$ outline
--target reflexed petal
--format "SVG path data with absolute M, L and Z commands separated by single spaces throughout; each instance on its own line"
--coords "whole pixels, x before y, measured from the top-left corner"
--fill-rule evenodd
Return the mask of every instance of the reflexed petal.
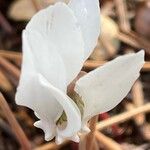
M 45 133 L 45 140 L 51 140 L 54 136 L 59 137 L 63 139 L 70 138 L 74 135 L 80 130 L 81 126 L 81 117 L 79 111 L 77 107 L 71 99 L 65 94 L 61 91 L 50 84 L 42 75 L 38 74 L 33 74 L 25 77 L 29 79 L 24 83 L 22 82 L 19 87 L 16 96 L 16 100 L 17 104 L 27 106 L 35 111 L 35 113 L 40 120 L 38 121 L 34 124 L 35 126 L 42 129 Z M 66 128 L 62 130 L 57 127 L 56 123 L 62 112 L 64 110 L 67 116 L 67 124 Z M 76 124 L 73 123 L 76 122 Z
M 81 117 L 80 112 L 75 103 L 65 94 L 61 91 L 50 84 L 40 75 L 39 78 L 39 80 L 42 86 L 42 88 L 46 88 L 50 95 L 52 95 L 57 102 L 62 106 L 65 113 L 66 113 L 67 119 L 67 127 L 66 125 L 65 129 L 59 129 L 57 126 L 57 132 L 56 130 L 57 136 L 55 137 L 59 137 L 63 139 L 70 138 L 74 135 L 80 130 L 81 126 Z M 48 117 L 51 115 L 46 114 L 48 115 L 43 114 Z M 56 108 L 57 108 L 57 106 L 53 107 Z M 76 122 L 76 124 L 73 123 Z M 36 112 L 37 114 L 37 111 Z M 38 114 L 39 116 L 39 113 Z
M 97 43 L 98 37 L 100 33 L 100 13 L 99 0 L 70 0 L 69 4 L 68 4 L 71 9 L 72 9 L 75 14 L 75 15 L 77 18 L 79 25 L 80 26 L 82 31 L 83 37 L 85 44 L 84 46 L 85 48 L 84 56 L 85 60 L 87 59 L 95 47 Z
M 38 53 L 38 57 L 40 58 L 43 52 L 43 47 L 45 47 L 51 43 L 62 59 L 64 65 L 66 69 L 66 76 L 67 84 L 69 84 L 77 75 L 81 69 L 83 64 L 84 50 L 84 45 L 80 28 L 77 25 L 77 21 L 71 9 L 64 3 L 59 2 L 54 5 L 47 8 L 39 12 L 33 17 L 29 23 L 26 28 L 27 32 L 31 35 L 28 37 L 34 39 L 31 41 L 36 41 L 37 46 L 34 46 L 38 49 L 33 49 L 33 53 Z M 47 47 L 47 52 L 49 49 L 49 55 L 44 57 L 44 59 L 48 59 L 50 54 L 52 50 L 51 47 Z M 35 39 L 37 38 L 37 34 L 32 34 L 36 32 L 33 31 L 35 31 L 39 34 L 40 34 L 43 39 Z M 53 63 L 54 67 L 58 65 L 58 63 Z M 59 75 L 61 71 L 57 72 Z M 57 58 L 53 58 L 56 59 L 57 61 Z
M 85 106 L 83 120 L 83 126 L 85 126 L 85 124 L 89 119 L 95 115 L 111 110 L 113 108 L 127 95 L 135 81 L 139 76 L 140 69 L 141 69 L 144 63 L 144 51 L 141 51 L 135 54 L 128 54 L 130 55 L 121 56 L 109 62 L 105 65 L 101 67 L 100 67 L 79 79 L 76 84 L 75 89 L 76 92 L 81 96 L 83 101 L 84 101 Z

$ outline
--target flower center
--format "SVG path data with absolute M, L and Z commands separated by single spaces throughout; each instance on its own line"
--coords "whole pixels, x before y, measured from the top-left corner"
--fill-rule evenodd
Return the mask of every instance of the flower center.
M 75 103 L 80 111 L 81 115 L 81 119 L 83 117 L 84 109 L 84 103 L 82 99 L 82 97 L 81 97 L 75 92 L 72 93 L 67 95 L 75 102 Z M 67 122 L 67 117 L 65 112 L 63 110 L 63 112 L 61 116 L 57 121 L 56 124 L 58 125 L 62 125 L 63 123 Z

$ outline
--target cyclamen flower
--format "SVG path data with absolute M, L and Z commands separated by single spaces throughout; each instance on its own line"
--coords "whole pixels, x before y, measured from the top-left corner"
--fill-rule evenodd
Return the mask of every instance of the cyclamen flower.
M 54 5 L 40 11 L 31 19 L 23 33 L 23 59 L 21 76 L 16 95 L 16 100 L 17 104 L 26 106 L 32 109 L 40 120 L 33 124 L 37 127 L 42 129 L 45 133 L 45 140 L 49 141 L 55 137 L 57 143 L 61 143 L 65 139 L 69 139 L 78 142 L 79 140 L 78 133 L 84 131 L 88 131 L 87 122 L 94 116 L 100 113 L 108 111 L 113 108 L 127 95 L 136 79 L 139 77 L 139 72 L 144 63 L 144 51 L 140 51 L 139 53 L 122 56 L 87 74 L 82 77 L 76 82 L 74 90 L 75 92 L 75 97 L 70 98 L 67 94 L 67 87 L 78 75 L 83 65 L 84 61 L 88 58 L 95 46 L 100 32 L 99 30 L 100 26 L 100 12 L 98 0 L 71 0 L 68 5 L 62 2 L 59 2 Z

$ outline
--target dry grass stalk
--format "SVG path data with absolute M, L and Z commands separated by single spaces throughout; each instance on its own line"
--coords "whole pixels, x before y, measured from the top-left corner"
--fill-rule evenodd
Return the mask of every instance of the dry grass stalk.
M 19 68 L 21 66 L 22 60 L 22 54 L 19 52 L 8 51 L 4 50 L 0 50 L 0 56 L 1 56 L 7 59 L 13 61 Z
M 23 150 L 29 150 L 31 149 L 31 145 L 28 139 L 20 126 L 14 116 L 5 99 L 1 93 L 0 94 L 0 106 L 5 116 L 11 127 L 19 142 Z
M 120 32 L 117 36 L 118 39 L 126 44 L 131 46 L 135 48 L 141 49 L 142 47 L 140 43 L 135 40 L 135 39 L 124 33 Z
M 37 2 L 37 0 L 31 0 L 32 3 L 36 11 L 42 10 L 41 9 L 41 8 Z
M 0 50 L 0 56 L 2 56 L 9 59 L 14 59 L 21 60 L 22 58 L 22 54 L 20 52 L 16 52 L 4 50 Z
M 150 61 L 146 62 L 145 61 L 144 67 L 141 69 L 144 71 L 150 71 Z
M 98 131 L 96 131 L 95 134 L 96 138 L 100 144 L 101 143 L 104 147 L 105 149 L 110 150 L 122 150 L 121 146 L 119 145 L 121 144 L 119 144 L 112 139 L 110 138 Z
M 54 142 L 50 142 L 52 143 L 45 144 L 34 149 L 35 150 L 58 150 L 65 145 L 69 143 L 69 141 L 66 141 L 61 144 L 59 145 L 54 144 L 56 143 Z
M 18 112 L 14 114 L 16 115 L 15 116 L 19 119 L 20 117 L 20 119 L 24 118 L 24 122 L 25 121 L 27 125 L 32 126 L 33 126 L 34 122 L 32 118 L 30 117 L 32 116 L 29 116 L 24 108 L 20 108 Z
M 10 34 L 14 33 L 13 32 L 13 28 L 12 27 L 4 16 L 1 12 L 0 10 L 0 24 L 5 31 Z
M 146 54 L 150 55 L 150 45 L 148 40 L 144 39 L 145 38 L 138 36 L 140 35 L 136 35 L 138 34 L 132 31 L 130 32 L 125 34 L 125 33 L 120 32 L 117 36 L 119 40 L 135 48 L 140 49 L 144 49 L 146 53 Z
M 127 9 L 126 0 L 114 0 L 114 1 L 116 8 L 117 12 L 119 19 L 118 17 L 120 29 L 125 32 L 130 32 L 130 27 L 131 29 L 130 24 L 128 18 Z
M 146 39 L 145 39 L 133 31 L 127 34 L 129 35 L 129 36 L 137 41 L 142 47 L 149 56 L 150 54 L 150 44 L 148 40 Z
M 0 125 L 1 131 L 5 131 L 3 132 L 5 133 L 16 142 L 18 142 L 16 138 L 9 125 L 8 126 L 8 122 L 7 124 L 3 119 L 0 118 Z
M 87 70 L 85 69 L 92 70 L 96 68 L 105 64 L 107 62 L 105 61 L 99 61 L 91 60 L 87 60 L 84 64 L 84 69 Z
M 141 114 L 136 115 L 134 118 L 133 118 L 135 123 L 140 126 L 144 124 L 145 120 L 144 121 L 145 117 L 143 120 L 143 115 L 144 115 L 142 112 L 142 116 L 141 118 Z M 125 106 L 125 107 L 127 111 L 131 111 L 137 108 L 136 107 L 133 103 L 127 103 Z M 140 115 L 140 116 L 139 117 L 139 115 Z
M 100 122 L 100 123 L 97 124 L 96 128 L 97 130 L 101 130 L 110 126 L 117 123 L 117 124 L 120 123 L 124 122 L 134 117 L 139 114 L 144 113 L 150 112 L 150 103 L 149 103 L 147 104 L 146 104 L 137 108 L 134 109 L 130 111 L 125 112 L 121 114 L 117 115 L 105 120 Z
M 20 74 L 20 70 L 6 59 L 0 56 L 0 66 L 2 66 L 5 70 L 6 71 L 16 78 L 17 79 L 19 80 Z
M 0 69 L 0 87 L 3 91 L 10 92 L 13 88 L 11 84 L 2 71 Z
M 108 42 L 108 39 L 104 38 L 106 37 L 101 36 L 100 41 L 101 39 L 101 43 L 106 50 L 110 57 L 114 56 L 115 52 L 116 54 L 116 50 L 115 47 L 111 44 L 113 43 Z
M 99 61 L 91 60 L 87 60 L 84 64 L 84 69 L 87 70 L 91 70 L 103 65 L 108 61 Z M 142 69 L 142 71 L 150 71 L 150 61 L 149 61 L 145 63 Z
M 144 105 L 144 96 L 142 82 L 141 84 L 140 80 L 137 80 L 132 89 L 133 103 L 135 106 L 135 107 L 139 107 L 143 105 Z M 136 116 L 135 117 L 135 118 L 137 125 L 143 125 L 145 121 L 145 115 L 144 114 L 140 114 Z
M 0 56 L 2 56 L 11 60 L 16 60 L 21 63 L 22 59 L 22 54 L 18 52 L 14 52 L 8 51 L 0 50 Z M 87 60 L 84 65 L 85 70 L 86 69 L 91 69 L 89 70 L 94 69 L 104 64 L 105 63 L 107 62 L 105 61 L 101 61 Z M 146 62 L 143 68 L 143 71 L 150 71 L 150 62 Z M 142 48 L 140 47 L 136 46 L 138 47 L 136 48 Z M 135 43 L 138 44 L 138 43 L 139 42 Z M 131 41 L 130 39 L 129 41 Z
M 143 112 L 140 117 L 139 115 L 134 117 L 134 119 L 133 117 L 134 121 L 139 128 L 140 131 L 145 140 L 146 140 L 150 141 L 150 133 L 149 130 L 150 132 L 150 127 L 149 123 L 146 122 L 145 117 L 144 115 L 144 119 L 142 118 L 143 116 L 141 116 L 145 114 Z M 135 108 L 134 104 L 130 103 L 127 103 L 125 107 L 126 107 L 126 109 L 130 111 L 131 110 L 135 109 Z
M 6 78 L 9 80 L 13 87 L 17 87 L 18 85 L 18 81 L 20 81 L 13 76 L 13 75 L 3 68 L 1 68 L 2 72 L 4 73 Z M 12 89 L 12 91 L 13 91 L 13 90 Z

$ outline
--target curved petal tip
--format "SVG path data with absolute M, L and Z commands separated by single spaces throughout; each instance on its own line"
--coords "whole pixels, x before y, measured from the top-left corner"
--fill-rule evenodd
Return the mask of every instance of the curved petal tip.
M 65 139 L 62 137 L 61 136 L 57 136 L 55 139 L 55 143 L 58 145 L 62 143 L 62 141 L 63 143 Z
M 81 130 L 82 133 L 86 133 L 86 134 L 90 132 L 91 131 L 87 125 L 87 123 L 84 123 Z
M 139 52 L 134 55 L 140 56 L 138 57 L 141 58 L 143 60 L 143 64 L 145 62 L 144 59 L 145 55 L 145 51 L 144 50 L 140 50 Z
M 80 139 L 78 135 L 77 134 L 70 138 L 71 140 L 77 143 L 79 143 Z
M 34 126 L 43 130 L 45 134 L 45 140 L 48 141 L 52 140 L 54 138 L 56 134 L 55 127 L 54 128 L 55 124 L 53 123 L 54 124 L 44 121 L 40 120 L 36 122 L 35 121 Z

